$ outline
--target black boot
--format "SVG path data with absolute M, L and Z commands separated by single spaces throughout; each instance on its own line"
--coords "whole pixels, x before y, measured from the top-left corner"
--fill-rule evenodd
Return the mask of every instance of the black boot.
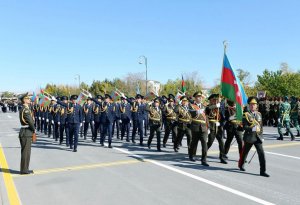
M 276 139 L 278 140 L 283 140 L 283 135 L 281 134 L 279 135 L 281 136 Z
M 260 176 L 266 177 L 270 177 L 270 175 L 265 172 L 260 172 Z

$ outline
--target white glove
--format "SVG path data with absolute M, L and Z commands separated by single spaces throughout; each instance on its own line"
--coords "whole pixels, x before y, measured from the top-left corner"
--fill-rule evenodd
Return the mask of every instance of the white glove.
M 122 123 L 122 120 L 119 120 L 119 123 Z
M 82 123 L 80 123 L 80 128 L 82 125 Z
M 54 121 L 52 119 L 51 123 L 54 124 Z
M 60 122 L 58 122 L 58 125 L 60 125 Z
M 203 109 L 199 109 L 198 111 L 197 109 L 197 114 L 202 114 L 203 113 Z
M 210 134 L 210 129 L 208 129 L 208 134 Z
M 220 103 L 217 103 L 216 106 L 218 108 L 220 108 Z
M 57 101 L 57 100 L 53 95 L 51 99 L 52 100 Z
M 44 118 L 41 119 L 44 120 Z
M 41 117 L 38 117 L 39 120 L 41 120 Z
M 220 125 L 220 123 L 218 122 L 216 122 L 216 126 L 219 127 Z
M 48 118 L 47 120 L 46 118 L 46 122 L 49 122 Z
M 82 122 L 85 123 L 85 121 Z
M 88 97 L 92 98 L 92 94 L 90 92 L 88 96 Z
M 278 118 L 278 122 L 280 123 L 280 118 Z
M 126 99 L 127 99 L 125 95 L 124 94 L 123 92 L 121 95 L 121 97 L 122 97 Z
M 229 119 L 230 120 L 235 120 L 236 119 L 235 114 L 234 116 L 230 116 Z
M 255 125 L 253 128 L 252 126 L 252 131 L 255 132 L 256 132 L 257 128 Z
M 261 139 L 262 142 L 264 142 L 264 139 Z
M 92 125 L 93 124 L 96 122 L 92 121 Z

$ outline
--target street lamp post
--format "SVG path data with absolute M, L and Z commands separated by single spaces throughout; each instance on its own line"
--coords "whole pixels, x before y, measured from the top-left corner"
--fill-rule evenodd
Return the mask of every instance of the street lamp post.
M 78 74 L 75 75 L 75 79 L 76 81 L 78 77 L 78 81 L 79 85 L 78 83 L 79 87 L 80 90 L 80 75 Z
M 147 77 L 147 57 L 146 57 L 143 55 L 139 57 L 140 61 L 139 59 L 139 64 L 143 64 L 144 63 L 145 64 L 146 72 L 146 95 L 148 93 L 147 80 L 148 80 Z

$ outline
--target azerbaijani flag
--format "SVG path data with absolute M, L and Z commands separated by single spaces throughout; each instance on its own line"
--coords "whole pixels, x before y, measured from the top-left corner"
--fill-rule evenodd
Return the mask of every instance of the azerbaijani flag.
M 47 107 L 50 103 L 51 102 L 49 98 L 46 96 L 42 94 L 40 94 L 41 101 L 40 99 L 39 104 L 39 105 L 43 107 Z
M 236 103 L 236 114 L 237 120 L 242 120 L 243 114 L 243 105 L 247 104 L 247 96 L 243 87 L 240 81 L 237 77 L 235 73 L 230 64 L 226 54 L 224 54 L 223 65 L 221 80 L 221 95 Z
M 35 103 L 37 103 L 38 102 L 38 98 L 36 94 L 34 93 L 36 92 L 33 92 L 33 96 L 31 97 L 31 101 Z
M 82 92 L 81 92 L 77 99 L 76 103 L 80 104 L 82 107 L 83 105 L 86 101 L 88 97 L 87 95 Z
M 113 101 L 114 101 L 118 100 L 121 96 L 120 97 L 117 91 L 112 91 L 111 96 Z
M 183 74 L 182 77 L 182 81 L 181 90 L 184 94 L 186 92 L 186 88 L 184 79 L 183 78 Z

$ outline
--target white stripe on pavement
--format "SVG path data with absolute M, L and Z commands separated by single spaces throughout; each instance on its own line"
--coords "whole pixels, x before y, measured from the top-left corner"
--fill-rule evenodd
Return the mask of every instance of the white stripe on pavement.
M 265 152 L 265 153 L 274 155 L 286 157 L 295 159 L 299 159 L 300 161 L 300 157 L 299 157 L 288 155 L 277 153 L 266 151 Z
M 134 154 L 131 152 L 130 151 L 119 148 L 114 148 L 116 147 L 112 148 L 121 152 L 140 159 L 151 163 L 164 168 L 183 175 L 194 179 L 218 188 L 239 196 L 250 200 L 261 204 L 268 205 L 275 205 L 272 203 L 256 197 L 231 188 L 214 182 L 206 179 L 189 173 L 173 167 L 168 165 L 166 165 L 157 161 L 153 160 L 144 159 L 144 157 L 139 155 Z
M 12 118 L 12 116 L 8 115 L 7 116 L 8 118 Z

